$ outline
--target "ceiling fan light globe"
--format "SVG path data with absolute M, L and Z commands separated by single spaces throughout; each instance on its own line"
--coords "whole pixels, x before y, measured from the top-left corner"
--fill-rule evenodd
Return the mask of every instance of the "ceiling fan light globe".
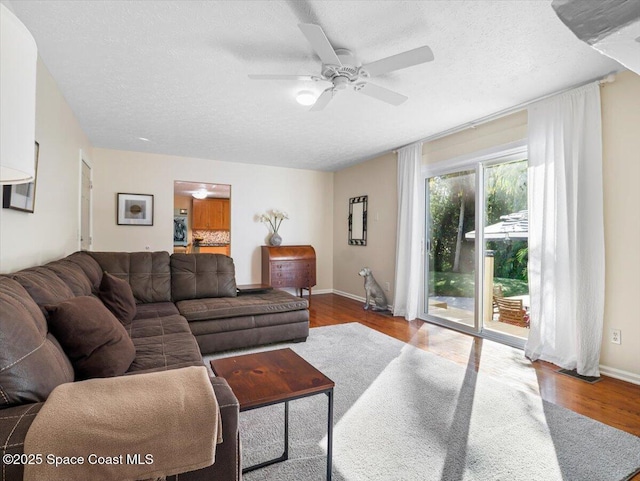
M 317 99 L 316 95 L 309 91 L 300 91 L 296 96 L 296 101 L 300 104 L 304 106 L 309 106 L 315 104 L 315 103 Z

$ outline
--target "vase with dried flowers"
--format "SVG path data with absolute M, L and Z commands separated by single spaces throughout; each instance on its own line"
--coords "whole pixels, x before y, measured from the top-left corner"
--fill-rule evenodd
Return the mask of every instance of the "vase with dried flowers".
M 273 246 L 278 246 L 282 244 L 282 239 L 278 232 L 279 229 L 283 220 L 289 219 L 288 214 L 285 212 L 273 209 L 272 210 L 260 215 L 259 218 L 260 222 L 267 224 L 272 233 L 269 239 L 269 244 Z

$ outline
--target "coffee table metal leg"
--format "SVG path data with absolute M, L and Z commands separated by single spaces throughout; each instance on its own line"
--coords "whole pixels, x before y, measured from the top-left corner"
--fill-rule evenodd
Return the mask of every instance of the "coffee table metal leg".
M 284 461 L 288 459 L 289 449 L 289 401 L 285 401 L 284 437 L 284 452 L 280 457 L 273 459 L 260 463 L 242 469 L 243 474 L 280 462 Z
M 331 481 L 332 477 L 332 455 L 333 433 L 333 388 L 327 392 L 328 400 L 328 414 L 327 437 L 327 475 L 326 477 L 327 481 Z
M 284 452 L 281 460 L 287 460 L 289 451 L 289 401 L 285 401 L 285 414 L 284 437 Z

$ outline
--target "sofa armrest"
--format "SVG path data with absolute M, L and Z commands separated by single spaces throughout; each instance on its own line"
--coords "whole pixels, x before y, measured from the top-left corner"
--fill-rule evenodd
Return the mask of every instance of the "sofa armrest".
M 238 426 L 239 416 L 239 403 L 225 379 L 220 377 L 211 377 L 211 381 L 219 406 L 222 420 L 223 432 L 223 442 L 217 446 L 215 464 L 209 467 L 179 475 L 179 479 L 185 481 L 208 480 L 212 479 L 228 481 L 233 480 L 237 481 L 241 480 L 241 458 Z M 0 410 L 0 455 L 9 454 L 23 454 L 25 437 L 31 424 L 44 403 L 32 403 L 24 405 L 7 408 Z M 3 460 L 0 469 L 0 481 L 21 481 L 23 477 L 23 464 L 6 464 Z M 167 479 L 175 479 L 174 476 Z
M 210 379 L 217 399 L 221 414 L 223 433 L 223 442 L 217 445 L 214 464 L 206 468 L 181 474 L 177 477 L 178 481 L 241 481 L 242 477 L 241 468 L 241 450 L 238 427 L 239 413 L 239 402 L 225 379 L 221 377 L 211 377 Z M 175 481 L 176 478 L 170 477 L 166 481 Z
M 17 455 L 23 454 L 24 450 L 24 441 L 28 430 L 44 403 L 40 403 L 33 403 L 11 407 L 0 410 L 0 453 L 3 459 L 0 465 L 0 479 L 8 481 L 18 481 L 23 479 L 23 465 L 20 463 L 5 463 L 4 454 Z
M 210 377 L 220 410 L 222 422 L 223 434 L 223 442 L 217 445 L 216 452 L 215 461 L 209 472 L 212 476 L 208 479 L 241 481 L 241 455 L 239 435 L 239 402 L 225 379 L 221 377 Z M 199 473 L 195 471 L 180 476 L 181 480 L 191 479 L 190 475 Z M 201 479 L 196 477 L 192 479 Z

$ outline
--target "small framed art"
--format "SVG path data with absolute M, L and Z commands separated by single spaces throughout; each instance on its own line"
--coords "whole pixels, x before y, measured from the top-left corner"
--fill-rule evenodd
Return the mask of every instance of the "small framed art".
M 37 174 L 38 168 L 39 146 L 38 142 L 35 142 L 34 158 L 35 166 L 35 171 L 34 180 L 28 183 L 7 185 L 3 185 L 3 208 L 7 208 L 30 213 L 33 213 L 35 208 L 35 201 Z
M 145 194 L 117 193 L 117 225 L 153 226 L 153 210 L 154 196 Z

